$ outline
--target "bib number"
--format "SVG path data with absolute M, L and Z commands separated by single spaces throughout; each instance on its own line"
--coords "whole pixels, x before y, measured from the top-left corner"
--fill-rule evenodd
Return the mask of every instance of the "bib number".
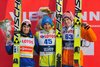
M 45 39 L 44 42 L 44 44 L 52 44 L 52 40 L 50 39 Z

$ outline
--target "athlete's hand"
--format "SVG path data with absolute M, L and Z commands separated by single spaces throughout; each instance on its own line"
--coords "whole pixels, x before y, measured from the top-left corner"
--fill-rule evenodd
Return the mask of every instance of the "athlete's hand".
M 90 25 L 86 23 L 82 23 L 81 26 L 85 28 L 84 29 L 88 30 L 90 27 Z
M 10 40 L 11 42 L 11 37 L 12 39 L 11 35 L 8 35 L 7 38 L 7 42 L 6 40 L 7 44 Z

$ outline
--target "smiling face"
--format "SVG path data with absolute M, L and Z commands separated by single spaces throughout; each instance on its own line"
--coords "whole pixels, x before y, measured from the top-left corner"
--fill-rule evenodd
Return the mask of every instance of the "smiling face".
M 72 25 L 72 21 L 68 18 L 64 18 L 64 24 L 66 27 L 70 27 Z
M 28 34 L 30 30 L 30 26 L 26 25 L 23 25 L 22 30 L 24 34 Z
M 45 23 L 43 27 L 46 31 L 49 31 L 52 27 L 49 23 Z

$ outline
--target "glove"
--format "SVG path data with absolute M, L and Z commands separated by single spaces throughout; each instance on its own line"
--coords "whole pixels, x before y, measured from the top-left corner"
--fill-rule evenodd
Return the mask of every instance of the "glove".
M 50 14 L 54 13 L 47 7 L 43 7 L 39 9 L 39 11 L 44 12 Z
M 81 26 L 85 28 L 84 29 L 88 30 L 90 27 L 90 25 L 86 23 L 82 23 Z
M 15 43 L 12 42 L 12 37 L 10 35 L 8 38 L 7 36 L 6 46 L 11 46 Z

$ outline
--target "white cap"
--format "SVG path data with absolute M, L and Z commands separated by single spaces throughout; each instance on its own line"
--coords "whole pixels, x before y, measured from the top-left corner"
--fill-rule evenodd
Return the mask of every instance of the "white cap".
M 29 24 L 31 25 L 31 21 L 27 19 L 25 19 L 21 22 L 23 23 L 21 24 L 26 23 L 26 25 L 30 25 Z

